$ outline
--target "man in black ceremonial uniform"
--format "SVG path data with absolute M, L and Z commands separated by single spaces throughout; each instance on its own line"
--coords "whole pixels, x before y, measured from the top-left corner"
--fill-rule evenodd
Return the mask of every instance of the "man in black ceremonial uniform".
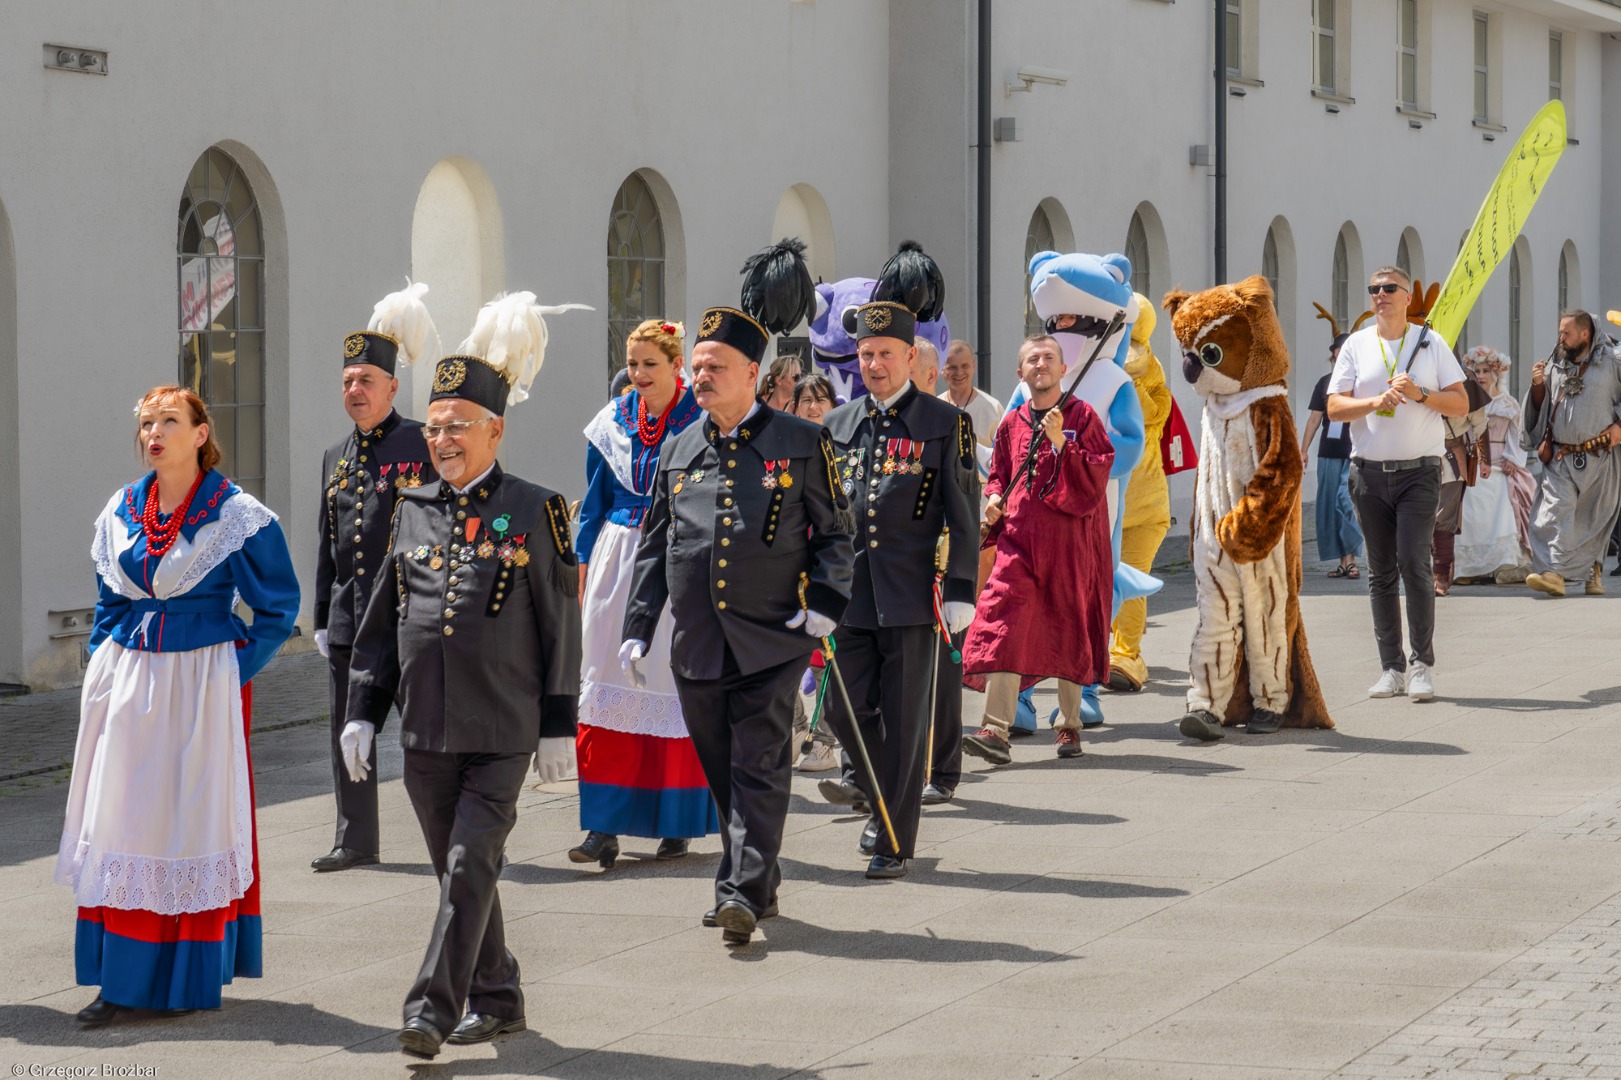
M 715 908 L 704 921 L 722 928 L 729 943 L 747 942 L 758 920 L 777 913 L 778 858 L 789 801 L 793 697 L 817 639 L 831 632 L 849 599 L 852 530 L 847 503 L 835 480 L 831 444 L 819 426 L 758 404 L 754 391 L 769 332 L 787 331 L 804 317 L 815 294 L 796 241 L 785 241 L 745 265 L 744 310 L 717 307 L 704 313 L 693 354 L 694 392 L 709 418 L 682 431 L 662 452 L 651 511 L 643 527 L 623 633 L 622 661 L 633 676 L 668 598 L 673 627 L 671 661 L 683 713 L 720 815 L 723 852 L 717 875 Z
M 920 819 L 930 724 L 931 688 L 937 676 L 937 613 L 934 593 L 935 555 L 943 530 L 949 535 L 949 557 L 941 587 L 943 616 L 954 634 L 971 622 L 976 581 L 979 485 L 971 420 L 949 403 L 918 391 L 908 378 L 916 316 L 895 301 L 873 301 L 849 313 L 868 395 L 831 411 L 824 420 L 840 460 L 841 482 L 851 498 L 857 524 L 852 599 L 834 639 L 835 653 L 856 714 L 852 719 L 839 698 L 830 702 L 828 718 L 845 747 L 856 745 L 850 724 L 859 724 L 899 842 L 894 845 L 875 812 L 863 833 L 859 849 L 870 857 L 868 878 L 899 878 L 913 854 Z
M 378 863 L 379 833 L 375 746 L 367 747 L 365 776 L 358 781 L 350 779 L 340 740 L 346 721 L 352 642 L 385 556 L 394 506 L 401 492 L 436 479 L 418 421 L 402 417 L 392 406 L 399 386 L 395 367 L 419 359 L 412 350 L 432 338 L 432 325 L 419 297 L 427 288 L 420 285 L 386 297 L 377 307 L 369 330 L 345 336 L 343 350 L 343 404 L 355 427 L 347 437 L 327 450 L 322 464 L 323 488 L 320 508 L 314 635 L 317 648 L 329 662 L 331 750 L 337 813 L 333 848 L 310 864 L 319 873 Z
M 405 1052 L 431 1058 L 443 1042 L 476 1043 L 526 1026 L 518 963 L 506 946 L 497 886 L 500 861 L 532 754 L 543 780 L 561 779 L 572 766 L 581 648 L 577 569 L 563 496 L 504 473 L 496 460 L 508 399 L 522 400 L 516 374 L 539 369 L 525 359 L 524 343 L 503 342 L 504 328 L 523 327 L 534 296 L 521 292 L 487 304 L 462 355 L 446 357 L 436 365 L 426 433 L 441 480 L 402 492 L 386 559 L 354 645 L 348 724 L 369 739 L 397 698 L 401 709 L 405 783 L 441 884 L 438 914 L 420 973 L 406 998 L 400 1041 Z M 501 356 L 501 368 L 479 357 Z

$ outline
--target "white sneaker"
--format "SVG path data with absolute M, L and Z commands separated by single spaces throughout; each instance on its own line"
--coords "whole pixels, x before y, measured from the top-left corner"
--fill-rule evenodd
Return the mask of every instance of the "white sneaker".
M 1368 689 L 1369 696 L 1373 698 L 1390 698 L 1404 692 L 1406 681 L 1406 677 L 1403 672 L 1394 670 L 1385 670 L 1378 681 Z
M 811 772 L 831 770 L 840 767 L 840 762 L 837 745 L 817 742 L 812 745 L 810 751 L 801 755 L 795 767 L 799 772 Z
M 1407 694 L 1410 700 L 1417 702 L 1428 701 L 1434 697 L 1434 689 L 1431 668 L 1421 663 L 1415 662 L 1410 665 L 1407 680 Z

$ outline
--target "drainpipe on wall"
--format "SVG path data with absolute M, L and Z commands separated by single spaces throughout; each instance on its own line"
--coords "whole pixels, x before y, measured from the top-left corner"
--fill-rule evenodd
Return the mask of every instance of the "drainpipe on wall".
M 1215 90 L 1214 129 L 1215 159 L 1214 231 L 1214 285 L 1227 281 L 1227 83 L 1226 0 L 1215 0 L 1214 70 Z
M 991 223 L 992 80 L 991 75 L 991 0 L 978 0 L 978 90 L 976 214 L 976 331 L 977 381 L 980 389 L 988 391 L 991 385 L 990 346 L 991 324 L 990 257 Z

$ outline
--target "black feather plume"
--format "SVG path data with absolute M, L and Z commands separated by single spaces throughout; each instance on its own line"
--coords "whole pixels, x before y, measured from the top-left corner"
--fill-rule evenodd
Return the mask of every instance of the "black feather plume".
M 896 254 L 889 259 L 880 272 L 871 299 L 875 301 L 886 300 L 900 303 L 912 311 L 920 323 L 937 320 L 944 308 L 945 291 L 943 277 L 937 263 L 914 241 L 902 241 Z
M 749 258 L 741 269 L 744 278 L 740 307 L 770 333 L 784 333 L 811 317 L 815 310 L 815 287 L 803 258 L 807 246 L 797 238 L 784 238 L 771 247 Z

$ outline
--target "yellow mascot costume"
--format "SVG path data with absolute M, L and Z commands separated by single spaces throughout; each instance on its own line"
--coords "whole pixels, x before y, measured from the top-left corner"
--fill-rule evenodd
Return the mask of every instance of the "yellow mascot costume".
M 1150 339 L 1157 320 L 1152 303 L 1140 294 L 1135 294 L 1140 314 L 1132 329 L 1125 371 L 1132 378 L 1144 418 L 1145 451 L 1127 484 L 1122 519 L 1121 560 L 1146 574 L 1151 573 L 1153 561 L 1171 523 L 1168 487 L 1159 443 L 1173 405 L 1161 363 L 1153 354 Z M 1141 643 L 1146 625 L 1146 597 L 1123 600 L 1114 620 L 1108 684 L 1111 690 L 1133 692 L 1141 689 L 1149 674 L 1141 653 Z

